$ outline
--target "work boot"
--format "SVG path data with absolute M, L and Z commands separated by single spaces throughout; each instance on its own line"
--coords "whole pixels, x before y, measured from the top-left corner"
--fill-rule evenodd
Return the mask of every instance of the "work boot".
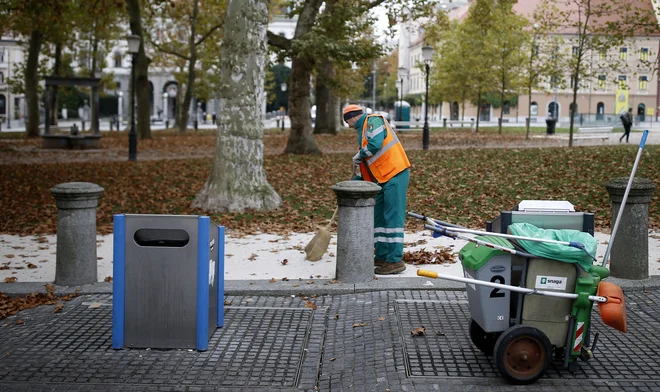
M 374 260 L 374 266 L 377 267 L 384 266 L 386 263 L 386 261 L 384 260 Z
M 406 268 L 405 264 L 402 260 L 398 262 L 388 262 L 381 266 L 377 266 L 375 269 L 375 273 L 379 275 L 397 274 L 404 271 Z

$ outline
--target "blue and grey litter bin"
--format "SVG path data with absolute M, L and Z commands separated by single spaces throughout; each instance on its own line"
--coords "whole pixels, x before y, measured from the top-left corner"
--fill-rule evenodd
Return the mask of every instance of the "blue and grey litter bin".
M 224 227 L 214 224 L 208 216 L 118 214 L 114 216 L 113 315 L 113 348 L 195 348 L 200 351 L 207 350 L 209 339 L 217 327 L 223 327 L 224 310 Z

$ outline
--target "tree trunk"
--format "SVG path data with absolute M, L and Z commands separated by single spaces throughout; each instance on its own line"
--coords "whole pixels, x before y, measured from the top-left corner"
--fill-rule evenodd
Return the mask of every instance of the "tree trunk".
M 190 30 L 189 45 L 190 55 L 188 63 L 187 82 L 181 109 L 178 126 L 180 133 L 185 133 L 187 129 L 187 125 L 189 117 L 189 109 L 194 91 L 196 56 L 196 47 L 195 43 L 198 12 L 198 6 L 199 0 L 194 0 L 193 13 L 190 22 Z M 193 112 L 197 114 L 197 107 L 193 107 Z
M 51 87 L 52 90 L 50 110 L 49 114 L 50 118 L 49 120 L 51 125 L 57 125 L 58 115 L 58 86 L 56 85 Z M 61 62 L 62 46 L 60 43 L 56 43 L 55 54 L 53 70 L 53 76 L 60 76 L 61 66 Z
M 479 129 L 480 116 L 481 104 L 480 106 L 481 101 L 481 97 L 480 90 L 478 94 L 477 107 L 476 125 L 475 132 L 478 133 Z
M 136 56 L 136 65 L 135 69 L 136 75 L 136 84 L 135 88 L 137 104 L 137 132 L 140 139 L 151 139 L 150 118 L 150 110 L 148 70 L 149 64 L 151 60 L 147 57 L 144 48 L 144 40 L 141 18 L 140 0 L 126 0 L 129 17 L 131 33 L 142 37 L 139 50 Z M 132 113 L 133 108 L 129 108 L 129 113 Z
M 526 128 L 526 139 L 529 139 L 530 130 L 531 122 L 531 106 L 532 100 L 531 102 L 532 96 L 532 88 L 531 75 L 530 77 L 530 81 L 528 91 L 528 118 Z
M 25 73 L 25 95 L 27 110 L 26 137 L 38 137 L 40 134 L 39 124 L 40 118 L 39 112 L 38 79 L 38 73 L 39 55 L 43 39 L 43 34 L 39 31 L 33 30 L 30 35 L 27 61 Z
M 503 82 L 502 88 L 500 104 L 500 108 L 499 125 L 498 123 L 499 129 L 499 133 L 501 136 L 502 132 L 503 114 L 504 102 L 504 98 L 505 94 L 504 93 L 505 89 L 505 85 Z
M 292 57 L 292 68 L 290 76 L 289 115 L 291 123 L 291 130 L 284 153 L 297 154 L 321 154 L 315 141 L 311 124 L 310 99 L 310 79 L 314 63 L 313 59 L 303 53 L 295 53 Z M 295 33 L 293 39 L 302 39 L 311 32 L 317 18 L 322 0 L 308 0 L 299 15 Z
M 316 118 L 314 134 L 336 134 L 339 129 L 338 117 L 337 113 L 338 100 L 331 90 L 329 81 L 333 78 L 335 73 L 333 63 L 328 59 L 322 59 L 317 66 L 318 73 L 316 87 Z
M 264 85 L 267 50 L 268 0 L 234 0 L 228 2 L 224 34 L 220 57 L 220 80 L 224 81 L 219 93 L 221 102 L 214 160 L 210 176 L 192 203 L 193 207 L 208 211 L 225 212 L 241 212 L 247 209 L 276 209 L 282 201 L 279 196 L 267 181 L 263 165 L 263 121 L 261 109 L 265 98 Z

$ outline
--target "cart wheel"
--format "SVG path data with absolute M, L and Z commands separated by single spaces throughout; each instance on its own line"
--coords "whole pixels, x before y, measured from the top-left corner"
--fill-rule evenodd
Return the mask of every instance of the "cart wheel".
M 495 361 L 500 372 L 507 381 L 513 384 L 531 384 L 538 380 L 546 371 L 551 361 L 552 349 L 551 343 L 545 334 L 537 328 L 524 325 L 516 325 L 503 332 L 496 342 L 494 349 Z
M 492 355 L 495 344 L 497 340 L 498 336 L 497 334 L 485 332 L 477 322 L 473 318 L 471 320 L 469 328 L 469 333 L 471 340 L 476 347 L 486 355 Z

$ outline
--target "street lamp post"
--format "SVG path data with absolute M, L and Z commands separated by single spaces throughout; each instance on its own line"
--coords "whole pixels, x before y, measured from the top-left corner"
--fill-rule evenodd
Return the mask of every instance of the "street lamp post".
M 286 110 L 282 110 L 281 116 L 282 118 L 281 127 L 281 131 L 284 132 L 285 128 L 285 118 Z M 282 82 L 281 86 L 281 90 L 283 93 L 287 91 L 287 86 L 286 82 Z M 283 104 L 281 108 L 285 108 Z
M 429 146 L 429 134 L 428 113 L 429 91 L 429 78 L 430 64 L 433 58 L 433 48 L 430 46 L 423 46 L 422 51 L 423 59 L 425 64 L 426 80 L 425 105 L 425 117 L 424 121 L 423 134 L 423 149 L 427 150 Z
M 117 131 L 119 131 L 121 127 L 123 115 L 123 92 L 119 90 L 118 95 L 118 114 Z
M 398 71 L 400 80 L 399 79 L 398 83 L 400 87 L 400 95 L 399 116 L 399 121 L 403 121 L 402 115 L 403 115 L 402 105 L 404 92 L 403 89 L 404 86 L 403 81 L 405 76 L 406 78 L 408 74 L 408 70 L 407 68 L 402 66 L 403 67 L 399 67 Z
M 135 76 L 136 58 L 141 42 L 141 37 L 137 35 L 127 35 L 128 50 L 132 56 L 131 83 L 131 97 L 130 101 L 131 109 L 131 124 L 129 134 L 129 161 L 136 161 L 137 157 L 137 135 L 135 125 L 135 113 L 136 109 L 135 100 Z
M 167 105 L 168 93 L 164 92 L 162 96 L 163 98 L 163 122 L 165 126 L 165 130 L 169 128 L 169 120 L 168 109 Z

